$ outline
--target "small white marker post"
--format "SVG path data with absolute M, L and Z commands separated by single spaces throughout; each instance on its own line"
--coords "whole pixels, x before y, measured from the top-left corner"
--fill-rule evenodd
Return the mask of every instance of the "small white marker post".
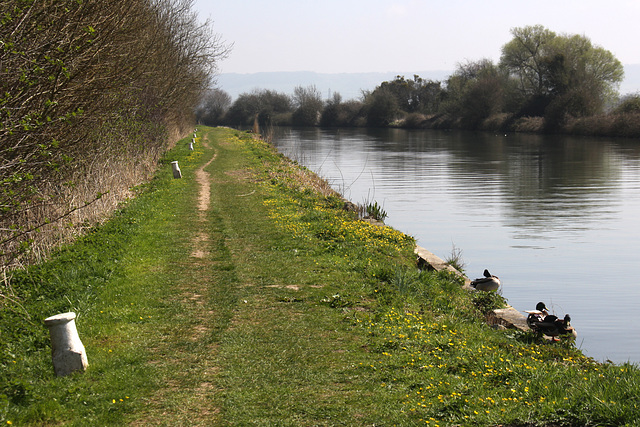
M 174 161 L 172 162 L 171 162 L 173 173 L 174 178 L 176 178 L 177 179 L 182 177 L 181 172 L 181 171 L 178 165 L 178 161 Z
M 52 316 L 44 320 L 45 325 L 49 328 L 52 350 L 52 359 L 54 367 L 54 371 L 57 376 L 65 376 L 75 371 L 85 371 L 88 365 L 85 349 L 78 335 L 75 322 L 76 314 L 72 312 L 68 312 Z
M 192 152 L 194 150 L 195 138 L 189 143 L 189 148 Z

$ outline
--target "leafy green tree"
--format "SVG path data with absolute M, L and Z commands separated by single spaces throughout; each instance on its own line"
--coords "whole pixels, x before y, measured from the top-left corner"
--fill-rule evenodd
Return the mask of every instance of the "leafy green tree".
M 547 82 L 545 59 L 553 55 L 552 46 L 557 34 L 539 25 L 511 29 L 513 39 L 502 47 L 502 53 L 500 65 L 504 67 L 518 79 L 520 89 L 524 94 L 536 96 L 548 94 L 549 90 Z
M 251 125 L 257 117 L 261 126 L 273 124 L 274 119 L 277 115 L 291 112 L 292 106 L 291 99 L 288 95 L 269 90 L 255 90 L 249 93 L 241 93 L 228 110 L 225 121 L 229 124 L 235 126 L 242 126 Z
M 324 108 L 321 115 L 320 124 L 322 126 L 326 126 L 330 127 L 339 126 L 339 120 L 340 110 L 342 102 L 342 97 L 339 92 L 335 92 L 332 98 L 328 99 Z
M 367 119 L 366 120 L 368 126 L 377 127 L 382 127 L 387 126 L 396 120 L 400 113 L 400 109 L 398 105 L 397 99 L 393 92 L 387 88 L 378 87 L 372 92 L 365 95 L 364 104 L 364 108 Z
M 565 114 L 578 117 L 596 114 L 602 112 L 605 106 L 617 97 L 617 85 L 622 80 L 624 71 L 622 65 L 610 52 L 598 47 L 594 47 L 588 38 L 581 36 L 575 35 L 560 37 L 555 40 L 553 56 L 545 58 L 544 62 L 547 70 L 549 89 L 554 98 L 551 102 L 546 113 L 547 117 L 562 122 Z
M 260 112 L 260 104 L 259 95 L 256 90 L 250 93 L 243 93 L 238 96 L 229 109 L 226 115 L 226 121 L 229 125 L 236 126 L 250 125 Z
M 231 96 L 226 92 L 218 88 L 206 90 L 200 103 L 195 110 L 196 118 L 198 122 L 206 125 L 213 126 L 221 124 L 223 121 L 224 116 L 231 104 Z
M 282 118 L 291 114 L 293 108 L 292 105 L 292 100 L 289 95 L 272 90 L 263 90 L 260 92 L 259 99 L 260 104 L 259 121 L 261 126 L 274 125 L 288 123 L 291 119 Z
M 383 82 L 376 90 L 384 90 L 394 95 L 399 109 L 407 113 L 415 113 L 432 114 L 437 112 L 442 98 L 442 92 L 441 83 L 430 80 L 426 80 L 415 74 L 412 79 L 407 79 L 403 76 L 398 76 L 392 81 Z
M 455 117 L 460 119 L 464 128 L 475 128 L 485 119 L 492 115 L 503 111 L 509 84 L 508 76 L 497 67 L 491 60 L 484 59 L 477 61 L 458 65 L 457 69 L 447 80 L 447 99 L 445 105 L 445 111 Z
M 594 46 L 588 38 L 578 35 L 558 35 L 539 25 L 512 29 L 513 39 L 503 46 L 500 65 L 510 72 L 519 82 L 519 88 L 528 104 L 537 106 L 535 113 L 543 113 L 553 127 L 562 123 L 568 115 L 575 116 L 591 115 L 601 112 L 606 104 L 617 96 L 617 88 L 623 77 L 624 73 L 622 65 L 612 53 L 599 46 Z
M 323 108 L 323 103 L 320 91 L 313 85 L 307 87 L 297 86 L 294 90 L 293 100 L 295 107 L 296 107 L 292 117 L 293 124 L 299 126 L 314 126 L 318 124 L 320 119 Z
M 319 125 L 329 127 L 344 127 L 355 126 L 357 120 L 360 116 L 362 108 L 362 104 L 360 101 L 352 100 L 344 102 L 342 100 L 342 96 L 337 92 L 335 92 L 332 98 L 326 101 L 325 106 L 322 112 Z

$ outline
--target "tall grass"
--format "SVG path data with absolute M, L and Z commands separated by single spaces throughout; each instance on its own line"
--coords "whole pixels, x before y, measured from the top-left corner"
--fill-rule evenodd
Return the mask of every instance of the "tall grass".
M 89 230 L 99 224 L 112 214 L 119 204 L 134 196 L 135 192 L 134 188 L 149 180 L 155 171 L 164 143 L 156 144 L 148 143 L 146 152 L 133 154 L 128 150 L 124 153 L 113 153 L 109 150 L 97 154 L 88 162 L 76 165 L 65 183 L 50 182 L 41 189 L 42 194 L 50 195 L 27 210 L 20 211 L 10 219 L 15 224 L 20 224 L 21 229 L 28 230 L 22 238 L 3 246 L 6 253 L 15 255 L 11 264 L 8 257 L 2 268 L 11 269 L 42 261 L 55 249 L 83 235 Z
M 447 258 L 446 258 L 445 262 L 453 267 L 460 272 L 464 272 L 465 266 L 466 266 L 462 255 L 463 252 L 462 249 L 457 247 L 453 243 L 451 252 Z

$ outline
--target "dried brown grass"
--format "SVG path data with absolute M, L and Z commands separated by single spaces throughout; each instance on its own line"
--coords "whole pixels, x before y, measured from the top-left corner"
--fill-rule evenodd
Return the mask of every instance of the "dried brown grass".
M 123 203 L 135 195 L 135 187 L 149 181 L 156 169 L 160 158 L 167 144 L 151 143 L 145 147 L 125 141 L 119 143 L 112 142 L 111 146 L 121 147 L 120 151 L 106 150 L 76 164 L 73 170 L 69 171 L 64 182 L 52 180 L 40 189 L 38 199 L 29 208 L 12 215 L 5 216 L 0 226 L 0 242 L 8 241 L 0 246 L 0 261 L 5 271 L 43 261 L 53 251 L 61 246 L 72 242 L 92 228 L 102 223 Z M 172 126 L 171 141 L 179 139 L 177 135 L 185 135 L 184 131 L 176 126 Z M 17 233 L 16 228 L 23 231 Z
M 4 250 L 9 253 L 16 251 L 23 242 L 30 242 L 20 255 L 4 267 L 12 268 L 42 261 L 53 250 L 61 245 L 69 243 L 86 233 L 87 230 L 103 222 L 120 204 L 134 195 L 133 188 L 149 180 L 155 169 L 158 159 L 150 158 L 143 161 L 97 159 L 85 168 L 77 170 L 72 179 L 73 185 L 50 184 L 42 192 L 49 195 L 45 201 L 21 213 L 13 222 L 30 231 L 20 238 L 6 246 Z
M 605 136 L 626 137 L 633 138 L 640 137 L 640 113 L 636 112 L 629 112 L 625 113 L 610 114 L 579 118 L 570 119 L 565 127 L 565 132 L 571 134 L 589 136 Z
M 517 119 L 513 126 L 513 131 L 519 132 L 542 133 L 544 129 L 544 117 L 522 117 Z
M 508 113 L 502 113 L 498 114 L 494 114 L 483 120 L 480 126 L 480 130 L 489 131 L 498 131 L 505 130 L 508 124 L 512 119 L 513 115 Z

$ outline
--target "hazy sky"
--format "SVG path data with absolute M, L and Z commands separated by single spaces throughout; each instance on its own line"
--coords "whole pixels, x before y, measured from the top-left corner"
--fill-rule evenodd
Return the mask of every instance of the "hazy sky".
M 272 71 L 312 71 L 328 73 L 451 70 L 460 62 L 488 58 L 498 61 L 501 47 L 511 39 L 510 28 L 540 24 L 557 33 L 579 34 L 587 36 L 592 42 L 610 51 L 624 64 L 640 63 L 640 0 L 634 0 L 342 0 L 195 0 L 195 8 L 201 19 L 212 19 L 214 31 L 234 46 L 230 56 L 219 65 L 222 73 L 248 73 Z

